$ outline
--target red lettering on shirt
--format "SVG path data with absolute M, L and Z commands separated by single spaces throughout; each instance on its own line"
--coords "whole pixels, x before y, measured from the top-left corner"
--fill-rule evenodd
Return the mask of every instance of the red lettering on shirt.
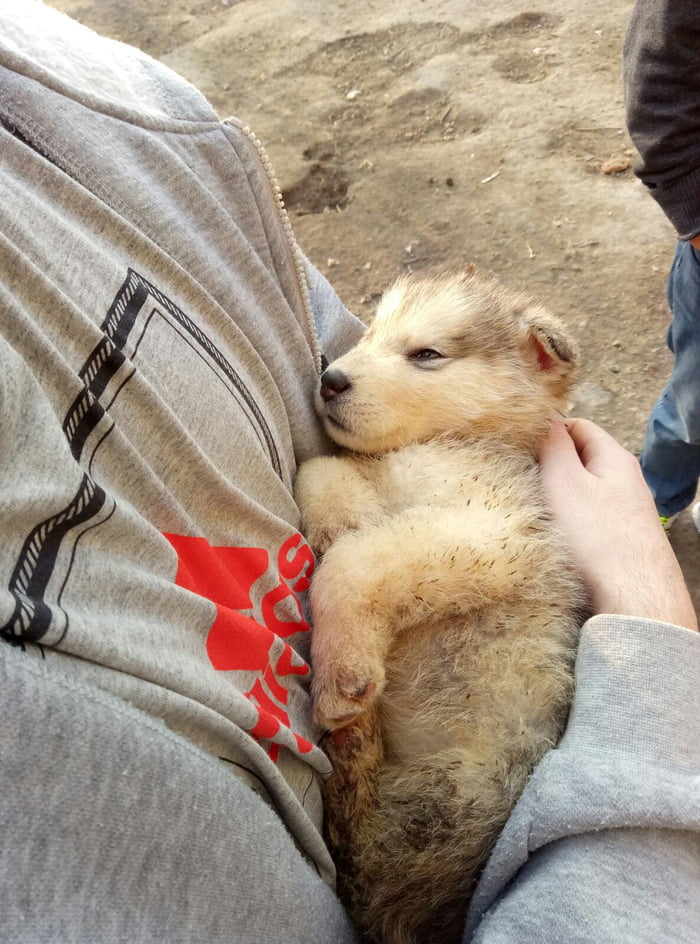
M 281 741 L 290 747 L 290 739 L 283 736 L 291 724 L 287 709 L 289 694 L 283 680 L 308 675 L 310 667 L 293 648 L 280 640 L 310 627 L 303 618 L 301 604 L 296 594 L 307 588 L 314 564 L 312 553 L 298 533 L 284 542 L 277 555 L 277 573 L 280 581 L 260 599 L 260 620 L 254 617 L 253 587 L 269 570 L 270 558 L 266 549 L 241 547 L 213 547 L 204 538 L 164 534 L 179 556 L 175 584 L 213 601 L 216 607 L 216 615 L 208 633 L 206 649 L 213 668 L 224 671 L 246 670 L 260 673 L 250 689 L 244 693 L 257 710 L 257 721 L 250 731 L 255 738 L 269 743 L 267 750 L 273 760 L 277 759 Z M 300 753 L 308 753 L 314 747 L 308 740 L 290 731 Z M 288 613 L 291 603 L 294 609 L 292 617 Z

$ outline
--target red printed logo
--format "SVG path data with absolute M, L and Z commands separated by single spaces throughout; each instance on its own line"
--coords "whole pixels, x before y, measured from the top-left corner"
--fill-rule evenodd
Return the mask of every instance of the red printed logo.
M 287 708 L 289 693 L 283 682 L 291 677 L 309 675 L 309 666 L 293 648 L 279 640 L 310 628 L 303 618 L 301 604 L 297 595 L 308 588 L 314 565 L 312 552 L 299 533 L 293 535 L 280 547 L 275 564 L 279 582 L 260 599 L 261 622 L 250 615 L 254 609 L 252 591 L 256 582 L 268 572 L 270 557 L 265 549 L 242 547 L 213 547 L 204 538 L 165 534 L 178 556 L 176 584 L 212 601 L 216 607 L 216 617 L 209 631 L 206 646 L 212 665 L 218 670 L 245 670 L 259 673 L 251 689 L 243 694 L 257 707 L 258 721 L 250 731 L 254 737 L 270 743 L 267 749 L 271 759 L 276 760 L 290 724 Z M 298 751 L 306 754 L 314 748 L 311 742 L 292 732 Z

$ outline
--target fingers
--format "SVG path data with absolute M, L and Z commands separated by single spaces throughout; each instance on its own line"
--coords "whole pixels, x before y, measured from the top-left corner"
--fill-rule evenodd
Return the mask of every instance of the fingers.
M 543 467 L 559 466 L 560 465 L 569 466 L 573 464 L 580 465 L 575 444 L 564 422 L 557 422 L 552 425 L 547 436 L 540 444 L 538 452 L 538 460 Z
M 616 440 L 601 428 L 591 421 L 579 418 L 567 421 L 566 426 L 570 437 L 584 467 L 593 474 L 603 473 L 613 465 L 626 451 L 618 444 Z
M 552 426 L 547 437 L 542 443 L 539 451 L 540 477 L 548 510 L 561 527 L 561 518 L 571 514 L 580 504 L 578 496 L 588 490 L 588 474 L 582 465 L 573 440 L 563 423 L 557 423 Z
M 633 466 L 638 466 L 637 460 L 607 432 L 590 420 L 579 418 L 574 418 L 561 423 L 554 424 L 547 438 L 541 446 L 539 457 L 543 466 L 559 466 L 562 471 L 571 474 L 578 466 L 599 479 L 620 474 L 629 475 Z

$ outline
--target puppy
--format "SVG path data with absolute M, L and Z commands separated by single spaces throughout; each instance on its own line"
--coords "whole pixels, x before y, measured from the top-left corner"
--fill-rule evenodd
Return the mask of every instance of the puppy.
M 372 325 L 358 345 L 324 371 L 316 404 L 327 432 L 343 450 L 336 456 L 315 458 L 301 466 L 295 487 L 306 536 L 321 559 L 311 586 L 313 686 L 315 719 L 329 731 L 325 743 L 335 769 L 326 786 L 327 835 L 338 866 L 340 895 L 369 940 L 394 943 L 459 941 L 468 899 L 498 835 L 537 761 L 561 735 L 572 693 L 572 662 L 584 605 L 584 593 L 542 505 L 535 452 L 550 423 L 567 408 L 578 353 L 559 322 L 529 301 L 470 271 L 431 278 L 404 277 L 384 295 Z

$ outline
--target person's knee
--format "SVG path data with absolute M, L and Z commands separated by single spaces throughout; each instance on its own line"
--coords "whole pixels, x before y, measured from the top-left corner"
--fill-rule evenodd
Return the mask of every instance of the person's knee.
M 700 345 L 700 252 L 687 242 L 681 242 L 678 246 L 669 277 L 668 288 L 668 299 L 673 315 L 674 322 L 686 322 L 691 333 L 697 338 Z

